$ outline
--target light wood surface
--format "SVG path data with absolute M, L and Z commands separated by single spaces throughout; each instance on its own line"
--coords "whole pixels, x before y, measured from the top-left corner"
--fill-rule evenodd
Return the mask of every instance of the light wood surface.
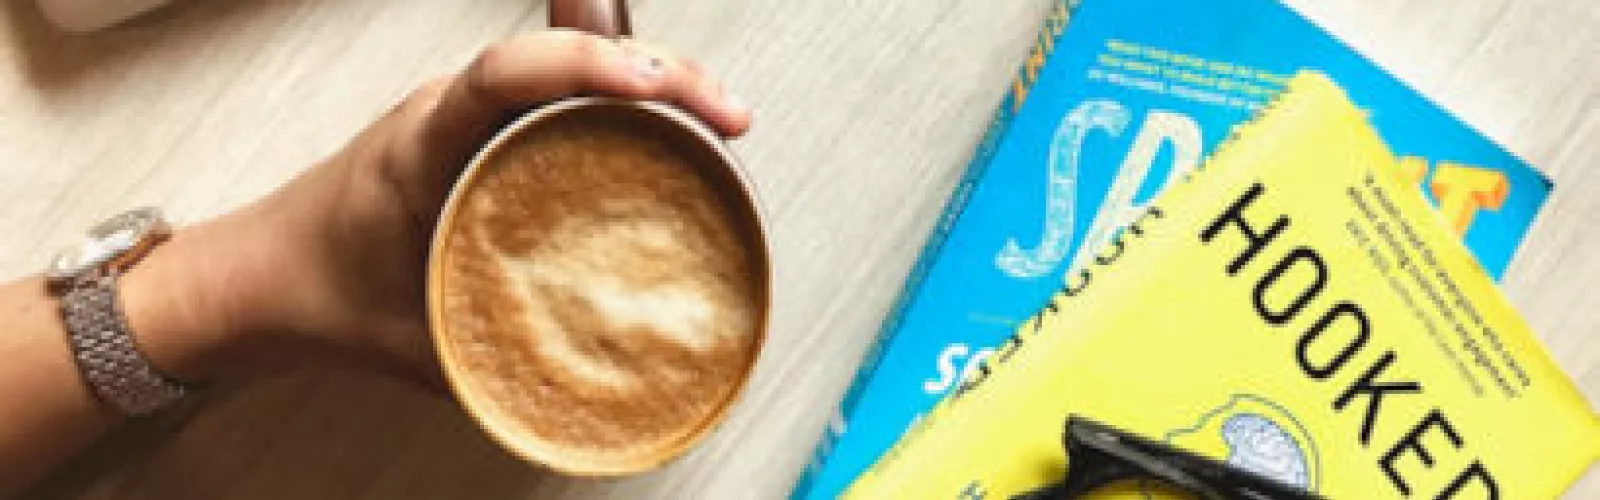
M 688 457 L 654 474 L 618 481 L 571 480 L 528 469 L 495 449 L 450 403 L 354 373 L 301 373 L 246 388 L 221 387 L 195 402 L 196 408 L 119 433 L 53 478 L 36 494 L 56 498 L 420 499 L 425 498 L 781 498 L 801 468 L 1035 30 L 1050 0 L 634 0 L 636 32 L 702 61 L 759 110 L 753 134 L 735 145 L 751 170 L 772 217 L 778 281 L 774 328 L 751 391 L 721 431 Z M 454 70 L 486 43 L 544 24 L 544 3 L 536 0 L 188 0 L 133 27 L 83 37 L 56 33 L 41 22 L 31 0 L 9 0 L 0 18 L 0 277 L 34 272 L 53 249 L 105 214 L 142 202 L 161 205 L 182 220 L 201 220 L 253 199 L 325 155 L 424 77 Z M 1593 403 L 1600 399 L 1600 308 L 1589 286 L 1600 281 L 1600 232 L 1590 233 L 1600 210 L 1600 54 L 1600 4 L 1585 0 L 1370 0 L 1327 2 L 1296 0 L 1295 6 L 1556 179 L 1558 188 L 1508 277 L 1506 289 Z M 1569 498 L 1600 498 L 1600 473 L 1592 469 Z

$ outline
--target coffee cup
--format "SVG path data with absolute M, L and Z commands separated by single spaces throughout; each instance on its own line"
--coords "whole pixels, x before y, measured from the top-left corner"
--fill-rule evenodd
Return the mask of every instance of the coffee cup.
M 770 251 L 753 185 L 714 129 L 670 104 L 575 96 L 535 108 L 506 126 L 474 156 L 452 189 L 435 230 L 428 262 L 427 307 L 434 346 L 453 393 L 481 428 L 508 451 L 530 463 L 570 475 L 615 476 L 651 470 L 690 450 L 724 418 L 747 383 L 765 338 L 771 293 Z M 609 36 L 627 36 L 629 24 L 624 1 L 555 0 L 550 8 L 552 26 L 578 28 Z

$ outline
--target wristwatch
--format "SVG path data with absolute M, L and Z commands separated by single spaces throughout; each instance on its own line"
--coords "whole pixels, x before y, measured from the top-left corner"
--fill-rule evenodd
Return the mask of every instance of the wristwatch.
M 180 399 L 187 392 L 183 384 L 160 373 L 138 349 L 118 301 L 117 279 L 158 245 L 170 238 L 171 228 L 156 208 L 139 208 L 112 217 L 91 228 L 83 242 L 58 254 L 46 272 L 47 286 L 58 299 L 70 346 L 84 382 L 99 400 L 130 416 L 143 416 L 165 407 Z

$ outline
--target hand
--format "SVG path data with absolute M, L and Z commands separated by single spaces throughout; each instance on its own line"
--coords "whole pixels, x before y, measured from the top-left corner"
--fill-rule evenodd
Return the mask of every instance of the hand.
M 332 353 L 437 384 L 440 377 L 428 336 L 424 292 L 427 253 L 435 222 L 454 180 L 479 146 L 519 111 L 565 96 L 584 94 L 671 102 L 691 112 L 728 137 L 740 135 L 749 127 L 750 113 L 691 63 L 634 42 L 616 42 L 570 31 L 547 31 L 517 38 L 486 49 L 464 72 L 423 85 L 329 159 L 253 205 L 179 233 L 176 239 L 151 255 L 169 260 L 189 258 L 189 297 L 173 299 L 191 312 L 191 322 L 217 330 L 217 353 L 178 376 L 209 377 L 218 365 L 236 366 Z

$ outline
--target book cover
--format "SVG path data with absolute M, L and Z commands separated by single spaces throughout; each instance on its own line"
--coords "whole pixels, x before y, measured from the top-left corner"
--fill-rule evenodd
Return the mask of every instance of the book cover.
M 997 146 L 1034 85 L 1080 0 L 1058 0 L 1048 13 L 1024 62 L 1017 70 L 1016 74 L 979 141 L 956 187 L 948 198 L 935 226 L 904 281 L 901 291 L 880 328 L 879 334 L 864 355 L 851 384 L 816 448 L 810 461 L 802 472 L 790 497 L 797 500 L 807 498 L 832 498 L 844 484 L 836 479 L 829 481 L 832 485 L 813 488 L 817 483 L 822 466 L 831 455 L 834 443 L 847 429 L 846 408 L 853 407 L 882 360 L 887 339 L 899 330 L 900 322 L 945 244 L 957 218 L 966 206 L 973 189 L 986 172 Z M 812 495 L 813 490 L 824 492 L 822 496 Z
M 1276 0 L 1088 0 L 1072 10 L 1070 26 L 1053 42 L 1035 83 L 992 151 L 985 147 L 973 163 L 973 173 L 958 189 L 894 311 L 887 320 L 792 498 L 829 499 L 894 443 L 901 433 L 992 353 L 995 347 L 1059 287 L 1068 269 L 1085 259 L 1083 252 L 1111 234 L 1169 182 L 1191 168 L 1281 88 L 1287 76 L 1305 67 L 1318 68 L 1346 87 L 1402 159 L 1399 164 L 1451 222 L 1488 273 L 1501 275 L 1552 188 L 1546 178 Z
M 1250 123 L 1192 178 L 1159 197 L 1131 225 L 1094 253 L 1089 264 L 1006 342 L 982 373 L 964 384 L 851 488 L 845 498 L 1003 499 L 1058 481 L 1071 466 L 1061 446 L 1063 423 L 1070 414 L 1092 418 L 1332 498 L 1553 498 L 1600 455 L 1600 421 L 1499 290 L 1418 192 L 1360 111 L 1324 76 L 1307 72 L 1259 119 Z M 1154 482 L 1133 480 L 1112 484 L 1090 498 L 1184 498 Z

